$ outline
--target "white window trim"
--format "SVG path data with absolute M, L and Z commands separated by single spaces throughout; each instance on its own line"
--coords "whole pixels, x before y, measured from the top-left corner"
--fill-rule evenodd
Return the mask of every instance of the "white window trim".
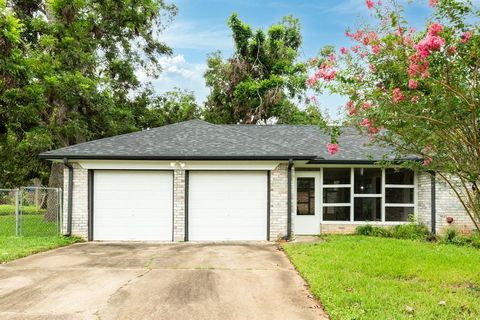
M 385 221 L 385 208 L 389 207 L 412 208 L 415 215 L 417 215 L 417 173 L 414 171 L 414 184 L 410 185 L 385 184 L 386 180 L 385 168 L 378 166 L 367 165 L 363 166 L 360 165 L 350 166 L 351 170 L 350 184 L 323 184 L 324 168 L 344 168 L 347 166 L 334 166 L 330 165 L 320 167 L 319 182 L 320 187 L 318 189 L 320 204 L 320 222 L 324 224 L 345 224 L 360 225 L 366 223 L 380 225 L 390 225 L 405 224 L 409 221 Z M 382 185 L 380 194 L 354 194 L 354 168 L 381 168 L 381 181 Z M 381 198 L 381 221 L 354 221 L 354 199 L 359 197 L 372 198 Z M 323 188 L 350 188 L 350 203 L 323 203 Z M 386 203 L 386 188 L 413 189 L 414 194 L 413 203 Z M 350 207 L 350 221 L 343 221 L 323 220 L 323 207 Z

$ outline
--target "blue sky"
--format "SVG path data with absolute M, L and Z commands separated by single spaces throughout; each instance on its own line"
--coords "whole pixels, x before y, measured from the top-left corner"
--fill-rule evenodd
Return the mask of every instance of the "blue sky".
M 162 40 L 174 49 L 174 56 L 160 60 L 164 70 L 160 78 L 151 81 L 157 93 L 162 93 L 176 87 L 194 91 L 198 102 L 202 102 L 208 94 L 208 90 L 204 84 L 203 76 L 206 66 L 206 58 L 208 53 L 220 50 L 226 58 L 233 52 L 231 34 L 226 23 L 227 19 L 233 12 L 237 12 L 242 20 L 251 25 L 253 29 L 266 28 L 279 21 L 286 15 L 292 15 L 300 19 L 303 42 L 300 59 L 307 59 L 313 56 L 325 45 L 333 44 L 338 47 L 349 44 L 344 34 L 346 28 L 363 19 L 368 19 L 369 13 L 363 0 L 344 0 L 340 1 L 328 0 L 181 0 L 175 0 L 179 13 L 163 33 Z M 419 0 L 407 6 L 407 16 L 414 26 L 420 28 L 431 11 L 426 0 Z M 318 97 L 319 104 L 335 118 L 340 106 L 346 100 L 341 97 L 323 95 Z

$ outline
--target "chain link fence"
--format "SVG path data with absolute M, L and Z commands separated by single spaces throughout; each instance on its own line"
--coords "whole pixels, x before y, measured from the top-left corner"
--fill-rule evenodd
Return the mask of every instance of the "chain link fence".
M 62 190 L 57 188 L 35 187 L 24 187 L 16 189 L 0 189 L 0 236 L 55 236 L 62 234 Z

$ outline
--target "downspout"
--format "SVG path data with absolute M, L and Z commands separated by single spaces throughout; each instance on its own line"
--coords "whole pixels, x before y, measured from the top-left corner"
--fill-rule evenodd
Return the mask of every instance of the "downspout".
M 67 214 L 67 231 L 66 235 L 71 237 L 72 231 L 72 220 L 73 202 L 72 204 L 73 198 L 73 166 L 69 163 L 67 158 L 64 158 L 63 161 L 64 165 L 69 169 L 68 176 L 68 191 L 67 197 L 68 201 Z
M 431 232 L 432 234 L 436 234 L 436 177 L 435 172 L 431 172 Z
M 287 235 L 286 239 L 291 241 L 292 227 L 292 174 L 293 160 L 289 158 L 287 173 L 287 181 L 288 185 L 287 190 Z

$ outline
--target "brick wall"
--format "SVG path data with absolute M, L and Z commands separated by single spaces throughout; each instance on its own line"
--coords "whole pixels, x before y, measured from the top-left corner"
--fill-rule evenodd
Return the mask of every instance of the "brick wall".
M 72 206 L 72 235 L 81 237 L 87 240 L 88 234 L 88 170 L 81 168 L 78 164 L 74 163 L 71 165 L 74 167 L 73 174 L 73 183 Z M 64 167 L 64 182 L 63 195 L 64 199 L 63 204 L 63 233 L 67 233 L 68 197 L 68 168 Z
M 447 182 L 437 175 L 436 178 L 436 222 L 437 232 L 440 233 L 444 232 L 446 228 L 452 227 L 464 232 L 468 232 L 474 229 L 474 225 L 470 218 L 464 209 L 461 203 L 451 189 Z M 419 174 L 418 183 L 418 221 L 427 224 L 430 228 L 431 214 L 431 191 L 430 175 L 426 173 Z M 454 220 L 452 224 L 448 224 L 447 217 L 452 217 Z
M 174 241 L 184 241 L 185 235 L 185 170 L 174 170 L 174 209 L 173 219 L 174 237 Z
M 271 170 L 270 183 L 270 235 L 270 240 L 275 241 L 284 237 L 287 235 L 287 222 L 288 212 L 287 208 L 288 190 L 288 164 L 280 164 L 273 170 Z M 295 202 L 292 196 L 292 205 Z M 292 223 L 292 231 L 293 229 L 293 221 Z

